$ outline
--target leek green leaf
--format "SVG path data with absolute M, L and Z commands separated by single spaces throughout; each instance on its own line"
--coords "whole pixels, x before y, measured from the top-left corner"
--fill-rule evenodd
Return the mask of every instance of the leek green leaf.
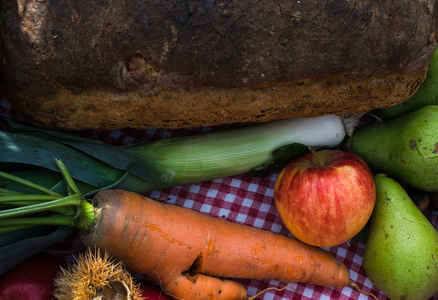
M 13 119 L 3 116 L 2 117 L 9 125 L 11 131 L 16 132 L 24 136 L 29 136 L 52 142 L 58 145 L 59 148 L 68 146 L 73 149 L 78 150 L 94 158 L 115 168 L 129 172 L 149 182 L 141 182 L 141 180 L 129 179 L 134 182 L 128 185 L 132 186 L 138 185 L 146 187 L 148 192 L 153 187 L 166 187 L 165 182 L 162 180 L 163 176 L 163 172 L 168 172 L 169 176 L 173 176 L 172 171 L 158 165 L 144 155 L 139 155 L 136 147 L 124 146 L 113 146 L 100 141 L 70 134 L 60 131 L 41 129 Z M 75 174 L 71 166 L 69 166 L 70 173 Z M 65 159 L 60 159 L 65 162 Z
M 303 144 L 297 143 L 293 143 L 281 147 L 273 151 L 272 156 L 273 156 L 273 160 L 267 163 L 257 167 L 250 171 L 249 175 L 256 177 L 265 177 L 274 172 L 278 172 L 282 169 L 292 160 L 296 158 L 309 152 L 309 147 Z M 312 147 L 317 151 L 324 149 L 328 149 L 331 147 L 325 146 L 320 146 L 318 147 Z
M 111 184 L 120 179 L 125 172 L 92 158 L 92 157 L 65 145 L 42 139 L 35 137 L 3 131 L 0 131 L 0 162 L 27 164 L 31 165 L 40 166 L 51 170 L 58 171 L 56 165 L 54 158 L 61 159 L 68 167 L 73 177 L 97 187 L 103 187 Z
M 15 240 L 11 238 L 15 233 L 18 237 L 15 242 L 6 245 L 3 243 L 0 247 L 0 275 L 39 252 L 58 242 L 62 242 L 77 229 L 73 227 L 63 226 L 49 226 L 53 229 L 48 231 L 48 226 L 39 226 L 34 228 L 27 228 L 19 231 L 1 234 L 1 240 L 3 240 L 3 236 L 8 235 L 8 240 Z

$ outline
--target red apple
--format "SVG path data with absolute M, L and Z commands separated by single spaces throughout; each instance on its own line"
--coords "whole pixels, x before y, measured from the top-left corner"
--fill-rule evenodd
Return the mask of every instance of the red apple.
M 356 235 L 365 225 L 369 219 L 374 208 L 376 196 L 374 178 L 366 163 L 355 154 L 339 150 L 321 150 L 303 155 L 291 161 L 280 173 L 276 181 L 274 189 L 274 200 L 279 215 L 286 228 L 298 239 L 305 243 L 320 247 L 328 247 L 342 244 Z

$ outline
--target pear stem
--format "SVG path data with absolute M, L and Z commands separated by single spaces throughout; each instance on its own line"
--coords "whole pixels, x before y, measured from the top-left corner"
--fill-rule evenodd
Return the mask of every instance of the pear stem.
M 317 153 L 313 147 L 311 146 L 308 147 L 309 150 L 312 154 L 315 160 L 317 166 L 321 167 L 323 166 L 321 161 Z
M 366 295 L 370 296 L 375 299 L 378 300 L 378 298 L 373 294 L 369 292 L 366 292 L 360 289 L 358 285 L 354 282 L 350 280 L 350 284 L 349 285 L 350 287 L 355 289 L 359 292 Z

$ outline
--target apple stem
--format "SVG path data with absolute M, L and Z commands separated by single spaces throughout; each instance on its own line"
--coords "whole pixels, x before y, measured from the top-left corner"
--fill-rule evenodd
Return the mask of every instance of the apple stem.
M 312 154 L 314 158 L 317 165 L 317 166 L 321 167 L 323 166 L 321 161 L 317 153 L 313 147 L 311 146 L 308 147 L 309 150 Z

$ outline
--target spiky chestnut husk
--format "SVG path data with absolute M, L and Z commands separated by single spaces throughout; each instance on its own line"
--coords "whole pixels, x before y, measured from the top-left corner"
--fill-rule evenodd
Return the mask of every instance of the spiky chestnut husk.
M 145 299 L 141 295 L 140 285 L 134 281 L 130 273 L 126 271 L 122 263 L 114 259 L 104 250 L 102 254 L 98 248 L 94 251 L 87 247 L 86 251 L 80 253 L 75 260 L 75 264 L 70 264 L 67 269 L 61 269 L 60 273 L 55 280 L 55 286 L 54 297 L 58 300 L 95 300 L 99 299 L 124 300 L 141 300 Z

